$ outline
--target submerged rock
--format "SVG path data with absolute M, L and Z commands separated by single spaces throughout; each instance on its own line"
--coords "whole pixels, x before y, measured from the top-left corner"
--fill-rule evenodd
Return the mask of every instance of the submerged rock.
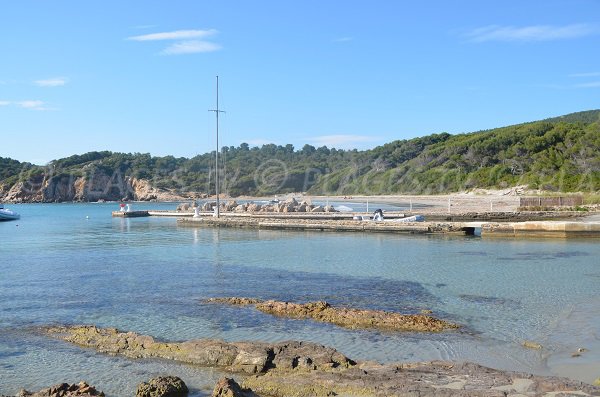
M 17 396 L 21 397 L 88 397 L 96 396 L 105 397 L 104 393 L 98 391 L 87 383 L 82 381 L 77 384 L 71 384 L 63 383 L 35 392 L 29 392 L 25 390 L 21 390 Z
M 136 397 L 183 397 L 187 395 L 189 391 L 185 383 L 179 377 L 173 376 L 164 376 L 150 379 L 148 382 L 144 382 L 138 385 L 136 393 Z
M 534 349 L 539 350 L 543 348 L 543 346 L 542 345 L 538 343 L 533 341 L 528 341 L 526 340 L 522 342 L 522 346 L 530 349 Z
M 254 298 L 240 297 L 216 297 L 212 298 L 205 299 L 205 302 L 210 303 L 221 303 L 233 305 L 238 305 L 242 306 L 249 305 L 254 305 L 263 302 L 263 300 Z
M 45 329 L 48 334 L 81 346 L 93 348 L 100 352 L 111 354 L 118 354 L 133 358 L 163 358 L 202 366 L 219 367 L 230 371 L 250 374 L 264 372 L 272 368 L 291 370 L 302 368 L 315 369 L 321 367 L 348 367 L 354 363 L 335 349 L 313 343 L 293 341 L 275 343 L 253 342 L 226 342 L 221 340 L 207 339 L 194 340 L 183 342 L 160 342 L 149 336 L 140 335 L 132 332 L 122 332 L 114 328 L 100 328 L 93 326 L 73 326 L 71 327 L 52 327 Z
M 259 397 L 254 393 L 249 389 L 244 389 L 233 379 L 224 377 L 219 380 L 215 386 L 211 397 Z
M 426 314 L 403 314 L 378 310 L 374 310 L 332 307 L 329 303 L 323 301 L 311 302 L 303 304 L 270 300 L 264 301 L 252 298 L 232 297 L 228 298 L 210 298 L 207 302 L 223 303 L 235 305 L 253 305 L 262 312 L 278 316 L 301 319 L 308 318 L 321 322 L 325 322 L 348 328 L 373 328 L 400 331 L 439 332 L 446 330 L 459 328 L 458 325 L 442 320 Z

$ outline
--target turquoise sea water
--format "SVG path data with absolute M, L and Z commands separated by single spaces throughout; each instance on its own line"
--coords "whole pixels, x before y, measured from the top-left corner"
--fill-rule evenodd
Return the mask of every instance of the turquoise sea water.
M 308 340 L 332 346 L 354 359 L 370 359 L 382 361 L 467 360 L 498 368 L 574 377 L 589 382 L 600 375 L 600 245 L 597 240 L 489 240 L 473 237 L 408 236 L 402 235 L 206 229 L 178 226 L 173 218 L 111 219 L 115 204 L 32 204 L 7 206 L 23 214 L 21 221 L 0 223 L 0 394 L 15 394 L 22 386 L 33 391 L 60 382 L 85 380 L 112 396 L 132 395 L 137 384 L 159 374 L 179 374 L 194 391 L 193 395 L 208 395 L 220 372 L 158 360 L 134 360 L 108 356 L 39 335 L 35 326 L 51 324 L 92 324 L 139 332 L 167 340 L 218 338 L 229 340 Z M 274 318 L 251 309 L 204 304 L 203 299 L 218 296 L 243 296 L 303 302 L 324 299 L 334 304 L 415 313 L 429 308 L 438 316 L 465 325 L 461 331 L 438 334 L 391 333 L 368 330 L 352 331 L 309 321 Z M 135 209 L 173 209 L 175 204 L 134 204 Z M 543 351 L 522 348 L 523 339 L 544 344 Z M 589 350 L 579 358 L 570 357 L 579 346 Z

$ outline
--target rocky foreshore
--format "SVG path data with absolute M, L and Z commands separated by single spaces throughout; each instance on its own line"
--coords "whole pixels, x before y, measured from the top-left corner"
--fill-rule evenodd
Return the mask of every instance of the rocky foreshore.
M 22 389 L 17 395 L 17 397 L 97 397 L 105 397 L 104 393 L 97 390 L 92 386 L 83 381 L 76 384 L 61 383 L 41 390 L 37 392 L 32 392 Z M 1 397 L 7 397 L 5 396 L 0 396 Z
M 49 335 L 106 353 L 123 355 L 133 358 L 155 357 L 218 368 L 239 373 L 241 385 L 231 378 L 223 378 L 215 385 L 213 397 L 310 397 L 341 396 L 383 397 L 404 396 L 489 396 L 494 397 L 553 396 L 600 396 L 600 388 L 580 382 L 556 377 L 546 377 L 516 372 L 496 370 L 471 363 L 434 362 L 381 364 L 373 362 L 356 362 L 331 348 L 311 343 L 292 341 L 272 344 L 260 342 L 227 342 L 211 340 L 198 340 L 177 343 L 159 342 L 150 337 L 130 332 L 121 332 L 113 328 L 104 329 L 91 326 L 74 326 L 70 327 L 51 327 L 44 329 Z M 163 397 L 169 394 L 156 394 Z
M 434 332 L 460 328 L 459 325 L 439 319 L 427 314 L 403 314 L 379 310 L 373 310 L 338 307 L 334 307 L 324 301 L 310 302 L 302 304 L 280 301 L 238 297 L 223 297 L 221 298 L 209 298 L 205 302 L 245 306 L 252 305 L 257 309 L 262 312 L 277 316 L 300 319 L 307 319 L 334 324 L 342 327 L 354 329 L 363 328 L 371 328 L 398 331 Z
M 228 342 L 212 339 L 202 339 L 183 342 L 160 342 L 149 336 L 141 335 L 131 332 L 122 332 L 114 328 L 100 328 L 93 326 L 73 326 L 71 327 L 51 327 L 44 329 L 47 334 L 84 347 L 93 348 L 102 353 L 117 354 L 133 358 L 162 358 L 196 365 L 221 368 L 228 371 L 251 374 L 265 372 L 269 369 L 275 368 L 289 370 L 300 368 L 310 369 L 348 367 L 355 363 L 334 349 L 308 342 L 293 341 L 274 343 L 252 342 Z
M 439 361 L 417 363 L 397 364 L 362 363 L 342 371 L 320 371 L 284 373 L 273 371 L 263 375 L 249 377 L 242 382 L 242 386 L 262 397 L 324 397 L 328 396 L 417 397 L 431 396 L 440 397 L 506 397 L 543 396 L 551 397 L 566 396 L 600 396 L 600 388 L 563 378 L 535 376 L 530 374 L 497 370 L 470 363 L 458 363 Z

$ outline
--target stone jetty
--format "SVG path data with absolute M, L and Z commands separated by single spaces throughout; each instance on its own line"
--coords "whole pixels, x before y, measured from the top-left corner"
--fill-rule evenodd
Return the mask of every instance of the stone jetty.
M 548 221 L 509 222 L 501 223 L 477 222 L 454 222 L 430 221 L 409 223 L 389 221 L 382 222 L 366 221 L 360 221 L 348 219 L 323 219 L 291 217 L 284 218 L 247 216 L 243 217 L 223 216 L 219 218 L 208 217 L 204 218 L 178 218 L 178 224 L 183 226 L 206 227 L 241 228 L 265 230 L 325 231 L 336 232 L 357 232 L 411 234 L 475 235 L 483 237 L 538 238 L 600 238 L 600 222 Z
M 220 210 L 226 212 L 243 213 L 247 212 L 256 213 L 332 213 L 339 212 L 329 205 L 313 205 L 310 200 L 299 201 L 294 198 L 290 198 L 284 201 L 278 201 L 266 203 L 259 203 L 253 202 L 239 203 L 233 199 L 220 204 Z M 204 212 L 213 212 L 216 206 L 216 202 L 205 202 L 199 209 Z M 181 207 L 181 210 L 188 209 L 192 209 L 194 205 L 186 207 Z
M 416 396 L 505 397 L 542 396 L 546 397 L 569 396 L 600 396 L 600 388 L 580 382 L 556 377 L 546 377 L 516 372 L 496 370 L 471 363 L 458 363 L 439 361 L 415 363 L 403 363 L 381 364 L 374 362 L 355 362 L 334 349 L 311 343 L 293 341 L 272 344 L 261 342 L 227 342 L 211 340 L 198 340 L 178 343 L 158 342 L 151 337 L 109 328 L 105 329 L 89 326 L 73 326 L 69 327 L 49 327 L 44 329 L 49 335 L 106 353 L 120 354 L 133 358 L 161 358 L 201 365 L 206 365 L 237 372 L 241 380 L 240 384 L 230 378 L 221 379 L 214 388 L 213 397 L 312 397 L 341 396 L 384 397 Z M 48 397 L 47 393 L 35 397 Z
M 252 305 L 257 309 L 262 312 L 277 316 L 300 319 L 310 319 L 321 322 L 331 323 L 345 328 L 358 329 L 370 328 L 393 331 L 438 332 L 458 328 L 460 326 L 425 314 L 403 314 L 385 311 L 338 307 L 334 307 L 324 301 L 310 302 L 302 304 L 271 300 L 264 301 L 252 298 L 234 297 L 225 297 L 223 298 L 211 298 L 205 301 L 211 303 L 221 303 L 233 305 Z

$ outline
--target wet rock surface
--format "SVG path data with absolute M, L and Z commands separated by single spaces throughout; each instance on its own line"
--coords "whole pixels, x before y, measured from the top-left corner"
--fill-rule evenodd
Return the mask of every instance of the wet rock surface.
M 334 307 L 324 301 L 311 302 L 303 304 L 271 300 L 263 301 L 254 298 L 232 297 L 212 298 L 206 302 L 215 303 L 221 303 L 233 305 L 253 305 L 262 312 L 278 316 L 301 319 L 312 319 L 317 321 L 330 323 L 347 328 L 372 328 L 400 331 L 436 332 L 459 328 L 458 325 L 442 320 L 426 314 L 404 314 L 379 310 L 356 309 L 352 308 Z
M 17 395 L 17 397 L 87 397 L 97 396 L 104 397 L 104 393 L 96 390 L 96 389 L 85 382 L 82 381 L 77 384 L 62 383 L 36 392 L 29 392 L 25 390 L 21 390 Z
M 185 383 L 179 377 L 173 376 L 162 376 L 164 377 L 151 378 L 148 382 L 144 382 L 138 385 L 136 393 L 136 397 L 186 397 L 189 391 Z
M 353 362 L 335 349 L 308 342 L 293 341 L 274 343 L 252 342 L 226 342 L 221 340 L 207 339 L 194 340 L 183 342 L 160 342 L 149 336 L 140 335 L 132 332 L 122 332 L 114 328 L 100 328 L 93 326 L 74 326 L 72 327 L 52 327 L 44 329 L 48 334 L 78 345 L 95 349 L 99 352 L 122 355 L 133 358 L 163 358 L 202 366 L 219 367 L 229 371 L 253 374 L 263 372 L 273 368 L 292 370 L 298 368 L 310 369 L 351 366 Z

